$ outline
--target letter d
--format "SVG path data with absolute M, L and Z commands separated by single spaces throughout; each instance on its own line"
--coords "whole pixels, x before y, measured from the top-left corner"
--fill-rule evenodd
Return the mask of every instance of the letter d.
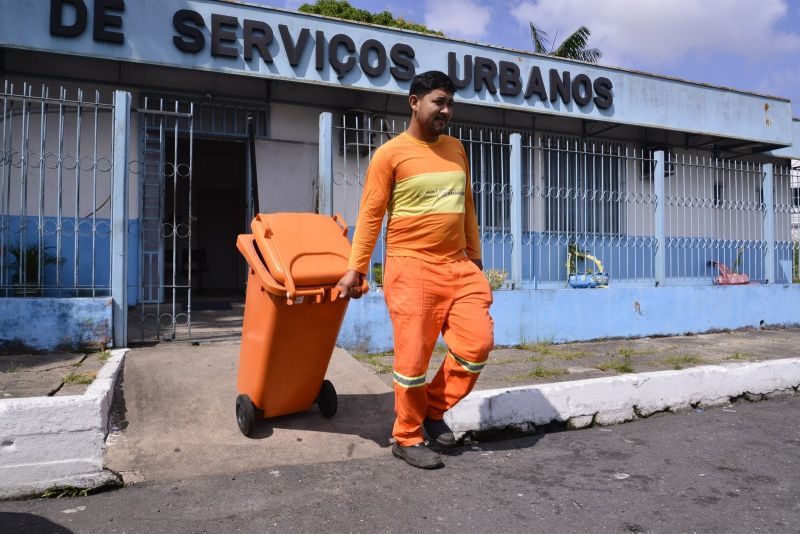
M 50 25 L 50 33 L 55 36 L 72 37 L 78 36 L 85 31 L 87 24 L 87 8 L 83 0 L 51 0 Z M 75 22 L 71 25 L 65 25 L 63 22 L 63 14 L 65 4 L 73 7 L 75 11 Z

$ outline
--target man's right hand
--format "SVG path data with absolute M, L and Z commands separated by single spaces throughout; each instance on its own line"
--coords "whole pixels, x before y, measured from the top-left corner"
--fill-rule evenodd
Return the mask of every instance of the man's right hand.
M 362 295 L 362 286 L 364 279 L 364 275 L 357 271 L 351 269 L 347 271 L 343 277 L 337 282 L 337 287 L 339 288 L 340 292 L 339 298 L 352 298 L 359 299 Z

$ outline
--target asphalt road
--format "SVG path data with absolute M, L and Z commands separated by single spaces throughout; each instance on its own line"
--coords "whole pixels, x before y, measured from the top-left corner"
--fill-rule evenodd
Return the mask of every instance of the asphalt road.
M 754 403 L 742 401 L 726 408 L 661 415 L 619 426 L 539 434 L 525 438 L 464 446 L 446 458 L 447 468 L 435 471 L 414 470 L 386 453 L 376 458 L 324 464 L 292 466 L 242 474 L 167 483 L 147 483 L 87 497 L 60 499 L 45 499 L 0 503 L 0 532 L 74 532 L 79 533 L 148 532 L 598 532 L 701 532 L 705 533 L 800 532 L 800 424 L 799 396 Z

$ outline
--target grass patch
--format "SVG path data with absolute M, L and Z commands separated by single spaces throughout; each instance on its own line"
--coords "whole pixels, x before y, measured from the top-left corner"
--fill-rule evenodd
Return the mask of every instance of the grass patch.
M 534 379 L 543 379 L 561 376 L 569 373 L 565 368 L 549 368 L 545 367 L 539 363 L 533 369 L 526 373 L 514 375 L 508 378 L 509 381 L 520 381 Z
M 96 356 L 99 362 L 104 363 L 106 363 L 109 359 L 111 355 L 110 351 L 106 350 L 97 353 Z
M 568 361 L 577 359 L 587 357 L 592 355 L 592 353 L 585 351 L 554 351 L 551 355 L 555 358 Z
M 635 372 L 629 356 L 626 355 L 621 358 L 615 357 L 605 362 L 598 364 L 595 368 L 605 371 L 614 371 L 620 373 L 630 373 Z
M 511 359 L 491 359 L 487 360 L 487 365 L 505 365 L 515 363 L 517 362 L 517 360 Z
M 77 497 L 85 497 L 89 495 L 92 489 L 88 488 L 80 488 L 72 486 L 66 486 L 62 487 L 53 487 L 46 490 L 41 494 L 41 498 L 56 498 L 54 499 Z
M 752 356 L 751 354 L 739 352 L 734 352 L 734 353 L 727 357 L 726 356 L 726 360 L 749 360 Z
M 651 350 L 637 350 L 630 347 L 623 347 L 618 350 L 617 353 L 619 356 L 626 357 L 654 354 L 657 351 Z
M 680 354 L 678 355 L 672 356 L 665 359 L 664 362 L 675 370 L 679 370 L 689 366 L 705 363 L 705 360 L 697 356 L 689 354 Z
M 383 353 L 363 354 L 353 354 L 354 359 L 369 365 L 379 374 L 384 374 L 391 373 L 393 369 L 392 365 L 384 363 L 381 359 L 388 357 L 393 357 L 394 353 L 392 352 L 381 352 Z
M 62 378 L 63 382 L 67 384 L 90 384 L 94 380 L 93 376 L 87 373 L 79 373 L 71 372 Z
M 529 342 L 524 343 L 519 346 L 520 349 L 544 355 L 548 355 L 553 354 L 555 350 L 551 341 Z

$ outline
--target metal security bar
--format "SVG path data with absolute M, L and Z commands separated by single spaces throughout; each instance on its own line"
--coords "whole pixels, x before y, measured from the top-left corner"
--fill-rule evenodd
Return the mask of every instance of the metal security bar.
M 174 339 L 182 334 L 191 337 L 192 272 L 193 268 L 192 231 L 194 224 L 192 201 L 192 163 L 194 131 L 193 126 L 193 104 L 145 98 L 142 108 L 136 110 L 139 122 L 140 157 L 130 163 L 131 174 L 137 178 L 139 186 L 139 268 L 140 278 L 138 282 L 139 310 L 128 336 L 140 340 L 155 338 Z
M 800 166 L 792 168 L 788 167 L 776 167 L 774 178 L 775 182 L 774 193 L 775 221 L 776 283 L 800 283 Z
M 62 87 L 56 92 L 43 85 L 35 94 L 33 86 L 26 83 L 20 87 L 6 81 L 0 99 L 0 245 L 0 296 L 28 297 L 35 296 L 63 297 L 100 296 L 111 295 L 111 235 L 113 146 L 108 132 L 113 131 L 113 102 L 103 102 L 98 91 L 88 95 L 79 89 L 71 92 Z
M 688 153 L 669 153 L 666 158 L 665 199 L 666 279 L 683 284 L 709 284 L 720 273 L 714 262 L 721 263 L 734 273 L 747 274 L 751 280 L 765 280 L 764 257 L 767 243 L 764 239 L 764 211 L 762 188 L 764 173 L 761 165 L 749 162 L 730 160 Z
M 475 206 L 478 218 L 485 269 L 493 269 L 507 278 L 510 267 L 511 243 L 510 220 L 510 206 L 511 194 L 509 174 L 509 130 L 453 123 L 447 133 L 461 140 L 469 160 Z M 388 119 L 363 110 L 351 110 L 343 114 L 339 124 L 333 126 L 332 211 L 342 213 L 350 224 L 351 234 L 358 215 L 358 211 L 369 161 L 377 148 L 406 129 L 406 123 Z M 372 257 L 369 279 L 372 284 L 382 285 L 382 267 L 385 254 L 385 224 Z
M 652 154 L 648 151 L 633 149 L 620 143 L 547 135 L 527 135 L 523 143 L 523 252 L 523 279 L 536 287 L 590 287 L 605 286 L 608 277 L 615 283 L 652 283 L 654 276 L 654 219 L 656 200 L 654 192 Z

